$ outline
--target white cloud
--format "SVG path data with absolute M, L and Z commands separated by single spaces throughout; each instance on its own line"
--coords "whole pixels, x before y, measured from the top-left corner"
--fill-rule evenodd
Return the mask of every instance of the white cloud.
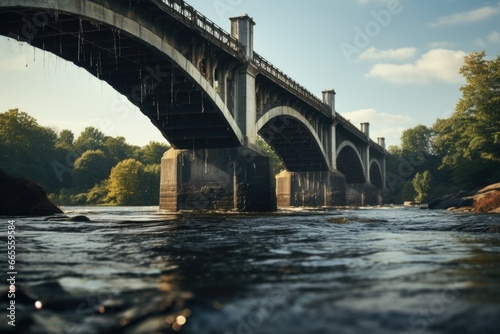
M 460 83 L 463 82 L 463 77 L 459 74 L 459 70 L 463 63 L 466 53 L 462 51 L 457 51 L 442 49 L 434 49 L 421 56 L 415 63 L 408 63 L 399 65 L 383 63 L 374 65 L 367 75 L 369 77 L 377 77 L 396 84 L 425 84 L 435 82 Z
M 416 54 L 417 50 L 416 48 L 410 47 L 395 49 L 391 49 L 381 50 L 371 47 L 362 52 L 359 57 L 360 59 L 367 60 L 402 60 L 406 59 L 411 58 Z
M 364 122 L 370 122 L 370 137 L 373 139 L 381 137 L 385 137 L 387 147 L 391 145 L 399 145 L 400 139 L 402 132 L 413 124 L 413 120 L 410 116 L 391 114 L 379 112 L 374 109 L 362 109 L 343 113 L 342 116 L 351 121 L 353 124 L 358 125 Z
M 399 115 L 384 113 L 379 112 L 374 109 L 360 109 L 358 110 L 342 113 L 342 116 L 349 120 L 355 124 L 365 122 L 387 122 L 391 123 L 402 122 L 411 122 L 412 118 L 408 116 L 403 115 Z
M 455 13 L 450 15 L 444 16 L 439 17 L 436 21 L 429 24 L 430 27 L 436 28 L 444 26 L 453 26 L 463 24 L 478 22 L 491 18 L 500 14 L 500 7 L 498 4 L 496 7 L 488 5 L 477 9 L 466 12 Z

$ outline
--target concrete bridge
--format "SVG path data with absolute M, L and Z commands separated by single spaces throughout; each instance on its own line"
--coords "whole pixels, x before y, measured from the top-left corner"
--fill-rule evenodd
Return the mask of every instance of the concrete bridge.
M 243 211 L 273 211 L 277 206 L 328 206 L 382 204 L 385 189 L 386 151 L 383 137 L 376 143 L 370 140 L 368 122 L 357 128 L 335 111 L 335 91 L 327 89 L 319 99 L 253 50 L 253 20 L 247 15 L 231 18 L 231 34 L 225 31 L 181 0 L 137 0 L 121 1 L 99 0 L 0 0 L 0 34 L 32 45 L 72 62 L 113 87 L 141 110 L 162 133 L 173 147 L 162 159 L 162 171 L 160 208 L 173 211 L 195 209 L 233 209 Z M 255 145 L 258 134 L 277 152 L 286 169 L 275 178 L 271 173 L 269 160 Z

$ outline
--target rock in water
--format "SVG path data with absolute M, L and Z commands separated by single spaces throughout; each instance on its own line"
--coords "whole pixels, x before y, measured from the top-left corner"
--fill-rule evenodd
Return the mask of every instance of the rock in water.
M 496 183 L 482 189 L 474 191 L 464 191 L 438 199 L 431 201 L 428 206 L 429 209 L 446 209 L 457 212 L 470 212 L 493 213 L 500 213 L 500 183 Z
M 7 216 L 37 216 L 50 215 L 63 212 L 49 200 L 45 191 L 41 186 L 31 181 L 6 175 L 6 174 L 0 171 L 0 215 Z

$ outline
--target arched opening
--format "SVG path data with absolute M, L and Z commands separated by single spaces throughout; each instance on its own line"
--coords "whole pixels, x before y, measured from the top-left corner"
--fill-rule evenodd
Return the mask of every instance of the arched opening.
M 318 171 L 325 171 L 329 170 L 327 162 L 321 149 L 318 145 L 317 139 L 313 135 L 308 127 L 304 125 L 301 121 L 293 117 L 285 115 L 281 115 L 272 119 L 261 128 L 258 133 L 273 149 L 279 157 L 288 171 L 295 172 Z
M 362 163 L 358 155 L 354 149 L 350 146 L 345 146 L 340 152 L 337 157 L 337 168 L 346 178 L 346 182 L 349 184 L 363 184 L 366 182 L 363 168 Z

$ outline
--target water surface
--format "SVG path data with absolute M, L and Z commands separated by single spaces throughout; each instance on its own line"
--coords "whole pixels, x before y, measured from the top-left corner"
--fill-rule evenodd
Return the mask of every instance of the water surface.
M 323 211 L 313 210 L 289 211 L 268 215 L 222 214 L 194 214 L 170 215 L 157 213 L 155 208 L 130 208 L 66 207 L 67 215 L 87 215 L 92 222 L 46 221 L 41 218 L 16 218 L 16 331 L 24 333 L 241 333 L 248 334 L 307 333 L 500 333 L 500 217 L 493 215 L 473 215 L 405 208 L 371 208 Z M 1 332 L 14 332 L 4 319 L 0 328 Z M 2 249 L 6 249 L 6 233 L 1 233 Z M 2 310 L 7 307 L 4 287 Z M 34 307 L 36 301 L 42 302 L 40 311 Z M 0 259 L 6 264 L 6 250 Z M 9 217 L 0 217 L 6 224 Z

